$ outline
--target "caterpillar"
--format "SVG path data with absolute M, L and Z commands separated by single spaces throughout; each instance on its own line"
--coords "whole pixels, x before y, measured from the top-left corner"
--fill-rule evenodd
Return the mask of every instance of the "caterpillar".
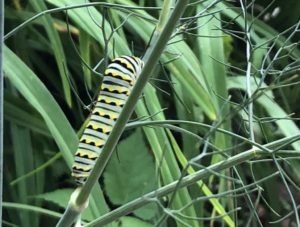
M 109 135 L 112 130 L 133 87 L 144 65 L 143 61 L 139 58 L 132 56 L 122 56 L 114 59 L 108 66 L 104 73 L 104 77 L 101 85 L 99 94 L 97 98 L 97 101 L 91 113 L 90 119 L 80 139 L 76 153 L 74 163 L 72 167 L 72 175 L 74 178 L 77 185 L 83 185 L 86 181 L 97 159 L 100 155 Z

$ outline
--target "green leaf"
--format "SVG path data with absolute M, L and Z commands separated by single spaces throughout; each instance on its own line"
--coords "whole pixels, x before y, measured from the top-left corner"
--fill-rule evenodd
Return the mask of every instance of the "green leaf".
M 74 131 L 59 106 L 45 86 L 33 72 L 8 48 L 6 46 L 4 49 L 4 69 L 5 75 L 9 78 L 12 83 L 31 105 L 41 114 L 45 121 L 52 135 L 58 146 L 63 153 L 63 155 L 69 167 L 70 167 L 73 161 L 73 156 L 72 154 L 76 147 L 77 147 L 78 139 Z
M 35 196 L 35 198 L 43 199 L 43 200 L 52 202 L 60 207 L 65 208 L 68 203 L 70 197 L 73 191 L 73 189 L 60 189 L 58 190 L 57 190 L 50 192 L 38 195 Z
M 51 15 L 46 15 L 41 19 L 48 36 L 51 44 L 51 50 L 53 51 L 57 64 L 62 82 L 62 89 L 63 89 L 66 100 L 66 101 L 70 107 L 72 102 L 71 95 L 71 91 L 69 81 L 67 77 L 67 73 L 66 73 L 64 68 L 66 64 L 66 60 L 65 55 L 63 50 L 63 46 L 60 39 L 59 35 L 57 31 L 54 27 L 54 22 L 52 19 Z M 40 12 L 47 9 L 46 5 L 45 5 L 44 1 L 36 0 L 31 0 L 30 2 L 33 7 L 36 11 Z
M 10 49 L 5 46 L 4 49 L 4 68 L 5 76 L 9 78 L 12 83 L 24 97 L 42 116 L 57 145 L 62 153 L 65 160 L 69 168 L 70 168 L 73 162 L 73 153 L 78 145 L 78 139 L 68 120 L 59 106 L 45 86 L 39 79 Z M 91 203 L 95 217 L 105 213 L 109 210 L 105 201 L 100 187 L 94 187 L 93 191 L 93 195 L 91 198 Z
M 20 126 L 13 124 L 11 124 L 10 128 L 11 134 L 10 136 L 12 141 L 16 168 L 16 175 L 21 176 L 25 174 L 30 169 L 34 169 L 33 154 L 33 149 L 31 141 L 31 136 L 29 130 Z M 26 181 L 22 181 L 17 187 L 18 200 L 25 204 L 29 204 L 29 195 L 36 193 L 36 183 L 35 179 L 31 178 Z M 30 222 L 33 226 L 37 226 L 37 219 L 32 222 L 29 220 L 34 217 L 29 213 L 25 212 L 23 213 L 19 213 L 18 215 L 21 221 L 25 226 L 29 226 Z
M 69 201 L 69 199 L 71 195 L 74 190 L 72 189 L 61 189 L 42 194 L 35 196 L 35 198 L 43 199 L 43 200 L 51 202 L 59 206 L 60 207 L 65 208 L 67 205 Z M 82 214 L 82 219 L 90 221 L 94 219 L 93 218 L 92 212 L 90 208 L 87 208 Z
M 144 220 L 152 220 L 156 215 L 157 217 L 158 212 L 158 208 L 156 204 L 153 203 L 146 205 L 138 209 L 133 211 L 134 215 Z
M 23 105 L 19 106 L 20 102 L 24 104 L 24 100 L 19 99 L 21 100 L 11 99 L 7 100 L 7 96 L 5 97 L 4 106 L 4 114 L 5 120 L 7 120 L 22 126 L 31 130 L 42 134 L 47 136 L 51 136 L 48 129 L 47 129 L 43 120 L 39 117 L 37 117 L 35 111 L 33 111 L 31 107 L 29 109 L 29 105 Z M 14 102 L 17 101 L 18 103 Z
M 117 150 L 117 154 L 114 153 L 108 165 L 104 174 L 104 188 L 111 202 L 118 205 L 124 204 L 142 195 L 155 189 L 156 184 L 155 167 L 154 162 L 143 140 L 142 131 L 139 129 L 118 145 Z M 151 208 L 147 207 L 141 209 L 135 213 L 145 219 L 152 218 L 155 214 L 155 206 L 151 206 Z

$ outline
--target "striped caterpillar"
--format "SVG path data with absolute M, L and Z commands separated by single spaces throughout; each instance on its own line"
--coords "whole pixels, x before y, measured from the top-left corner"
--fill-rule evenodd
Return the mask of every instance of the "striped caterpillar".
M 114 59 L 111 64 L 109 64 L 104 74 L 104 78 L 101 87 L 95 106 L 92 111 L 90 119 L 86 127 L 80 140 L 78 148 L 75 154 L 75 160 L 72 169 L 72 175 L 75 179 L 76 185 L 83 185 L 86 181 L 97 159 L 100 155 L 110 133 L 113 128 L 132 89 L 140 73 L 144 63 L 141 59 L 133 56 L 122 56 Z

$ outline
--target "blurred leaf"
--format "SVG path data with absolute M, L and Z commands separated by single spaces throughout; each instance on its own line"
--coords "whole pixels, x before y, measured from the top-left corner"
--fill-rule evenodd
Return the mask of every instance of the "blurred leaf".
M 151 220 L 156 216 L 159 214 L 158 208 L 157 204 L 153 203 L 146 205 L 138 209 L 133 212 L 135 216 L 136 216 L 144 220 Z
M 246 90 L 246 77 L 244 76 L 236 76 L 234 77 L 228 77 L 228 89 L 235 89 Z M 269 102 L 263 99 L 265 98 L 263 97 L 267 96 L 273 99 L 274 99 L 274 96 L 271 90 L 267 89 L 267 85 L 263 82 L 262 83 L 260 89 L 264 89 L 265 88 L 267 90 L 264 90 L 263 95 L 258 97 L 256 100 L 258 102 L 262 104 L 266 104 Z M 251 93 L 254 93 L 258 88 L 258 83 L 260 82 L 260 78 L 257 78 L 251 77 L 250 82 L 251 89 Z
M 5 76 L 9 78 L 13 84 L 29 103 L 41 114 L 47 125 L 56 143 L 63 155 L 68 167 L 70 168 L 73 162 L 73 153 L 78 145 L 78 138 L 61 109 L 45 86 L 31 70 L 8 48 L 4 47 L 4 68 Z M 93 195 L 91 198 L 91 203 L 93 206 L 93 215 L 98 216 L 105 213 L 109 210 L 104 199 L 102 192 L 99 186 L 93 188 Z
M 60 207 L 65 208 L 68 203 L 69 199 L 71 195 L 74 190 L 72 189 L 60 189 L 50 192 L 34 196 L 37 198 L 43 199 L 47 201 L 54 203 Z
M 63 49 L 63 46 L 60 39 L 59 35 L 57 31 L 54 27 L 54 23 L 52 19 L 51 15 L 44 15 L 43 19 L 42 17 L 42 22 L 47 33 L 51 44 L 51 50 L 53 51 L 58 67 L 60 75 L 62 82 L 62 89 L 63 89 L 66 101 L 70 107 L 72 105 L 71 92 L 69 81 L 67 77 L 67 73 L 65 68 L 67 63 Z M 36 0 L 30 0 L 31 4 L 36 11 L 40 12 L 47 9 L 46 5 L 45 5 L 44 1 Z
M 14 102 L 8 102 L 7 99 L 7 95 L 4 102 L 4 114 L 5 120 L 6 120 L 10 121 L 27 128 L 33 131 L 35 131 L 49 137 L 51 137 L 51 135 L 43 120 L 32 113 L 32 109 L 24 107 L 23 105 L 23 108 L 18 104 Z
M 152 227 L 153 225 L 146 222 L 140 220 L 136 218 L 130 217 L 125 216 L 125 217 L 120 218 L 118 223 L 118 227 Z
M 83 31 L 81 32 L 80 33 L 79 39 L 80 49 L 80 55 L 85 63 L 88 65 L 90 65 L 91 61 L 90 56 L 90 36 L 86 34 L 87 33 Z M 86 85 L 90 90 L 92 87 L 92 83 L 91 72 L 83 63 L 82 66 L 84 76 L 84 80 L 86 84 Z
M 124 204 L 142 195 L 155 189 L 157 184 L 156 182 L 155 167 L 153 159 L 148 151 L 147 147 L 143 140 L 142 132 L 139 128 L 131 135 L 120 143 L 117 148 L 117 154 L 114 153 L 108 165 L 104 174 L 104 188 L 111 202 L 118 205 Z M 141 216 L 145 219 L 152 218 L 155 214 L 156 210 L 156 206 L 151 206 L 151 209 L 148 207 L 140 209 L 136 214 Z
M 13 84 L 29 103 L 31 103 L 43 117 L 52 135 L 58 146 L 63 153 L 63 155 L 69 167 L 70 167 L 73 161 L 73 156 L 72 154 L 76 147 L 77 147 L 78 139 L 71 126 L 60 108 L 52 96 L 44 85 L 32 71 L 9 49 L 6 46 L 4 49 L 4 68 L 5 76 L 9 78 Z
M 156 128 L 143 127 L 144 132 L 147 138 L 148 142 L 151 147 L 153 151 L 156 162 L 156 164 L 159 168 L 159 169 L 163 184 L 167 184 L 171 183 L 175 181 L 181 177 L 180 167 L 178 163 L 170 142 L 164 128 L 154 127 Z M 136 111 L 139 117 L 152 116 L 152 120 L 165 120 L 164 114 L 158 98 L 156 94 L 156 91 L 153 86 L 147 85 L 144 91 L 146 95 L 143 99 L 138 102 L 136 107 Z M 192 203 L 192 199 L 187 188 L 183 188 L 175 192 L 174 200 L 171 205 L 172 209 L 180 209 L 186 204 Z M 197 215 L 194 206 L 190 206 L 183 211 L 185 215 L 193 217 Z M 197 220 L 188 220 L 191 226 L 199 226 Z
M 35 196 L 35 198 L 43 199 L 43 200 L 51 202 L 57 205 L 62 208 L 65 208 L 67 205 L 69 201 L 71 194 L 73 193 L 74 189 L 60 189 L 54 191 L 38 195 Z M 93 217 L 91 209 L 88 207 L 89 208 L 85 209 L 82 215 L 82 219 L 85 220 L 91 221 L 95 217 Z
M 29 130 L 15 124 L 11 124 L 11 137 L 13 146 L 15 163 L 16 169 L 16 175 L 21 176 L 25 174 L 34 168 L 34 164 L 33 149 L 31 141 L 31 136 Z M 25 204 L 29 204 L 29 196 L 36 193 L 35 188 L 36 190 L 36 181 L 32 178 L 22 181 L 17 186 L 17 192 L 19 201 Z M 25 212 L 23 213 L 19 213 L 18 215 L 21 221 L 25 226 L 29 226 L 29 222 L 33 226 L 37 226 L 38 221 L 35 215 Z M 34 217 L 34 221 L 29 220 Z

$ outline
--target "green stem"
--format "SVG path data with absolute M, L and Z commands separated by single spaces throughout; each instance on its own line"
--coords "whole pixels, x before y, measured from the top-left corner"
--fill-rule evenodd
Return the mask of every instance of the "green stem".
M 190 121 L 180 120 L 159 120 L 155 121 L 146 121 L 136 122 L 130 123 L 126 125 L 126 129 L 131 129 L 136 127 L 147 126 L 152 126 L 157 125 L 162 127 L 171 128 L 167 125 L 170 124 L 185 124 L 197 126 L 210 129 L 214 128 L 214 126 L 203 123 Z M 268 148 L 258 143 L 252 141 L 246 138 L 234 133 L 221 128 L 215 128 L 214 130 L 225 134 L 241 140 L 246 142 L 264 151 L 271 153 L 273 151 Z M 272 147 L 278 146 L 286 142 L 287 141 L 292 141 L 291 143 L 296 141 L 300 139 L 300 135 L 299 134 L 295 134 L 295 135 L 288 137 L 284 137 L 284 138 L 274 142 L 274 144 Z M 273 144 L 273 142 L 269 144 Z
M 252 149 L 231 157 L 226 160 L 221 161 L 206 168 L 198 171 L 182 178 L 180 182 L 176 181 L 164 186 L 157 190 L 153 191 L 130 202 L 118 208 L 111 212 L 106 214 L 99 218 L 85 225 L 85 227 L 99 226 L 103 226 L 122 216 L 126 215 L 139 208 L 151 202 L 155 202 L 157 199 L 167 195 L 173 192 L 175 188 L 181 188 L 186 187 L 206 178 L 212 175 L 216 172 L 219 172 L 226 169 L 231 167 L 236 166 L 242 163 L 258 156 L 269 156 L 270 152 L 265 151 L 257 149 Z M 266 149 L 272 146 L 274 142 L 264 146 L 265 150 Z
M 0 204 L 2 204 L 3 190 L 3 137 L 3 110 L 3 106 L 4 100 L 3 95 L 4 97 L 3 90 L 3 45 L 4 25 L 4 0 L 1 0 L 0 3 L 0 41 L 1 39 L 0 48 Z M 2 220 L 2 205 L 0 208 L 0 220 Z
M 154 69 L 153 64 L 154 66 L 158 62 L 159 58 L 165 47 L 175 27 L 177 22 L 183 13 L 184 10 L 189 1 L 187 0 L 181 0 L 177 2 L 177 3 L 164 29 L 158 38 L 153 46 L 153 48 L 149 48 L 149 51 L 145 54 L 150 57 L 148 57 L 144 67 L 120 115 L 104 147 L 101 155 L 97 161 L 87 181 L 81 189 L 77 198 L 76 201 L 69 203 L 69 204 L 62 218 L 57 225 L 59 227 L 66 226 L 70 226 L 81 212 L 77 211 L 82 209 L 83 204 L 85 204 L 94 185 L 98 180 L 102 173 L 125 127 L 127 122 L 131 115 L 138 100 Z
M 171 7 L 173 4 L 173 0 L 164 0 L 163 3 L 162 11 L 161 11 L 158 23 L 155 30 L 161 32 L 165 25 L 168 20 Z

